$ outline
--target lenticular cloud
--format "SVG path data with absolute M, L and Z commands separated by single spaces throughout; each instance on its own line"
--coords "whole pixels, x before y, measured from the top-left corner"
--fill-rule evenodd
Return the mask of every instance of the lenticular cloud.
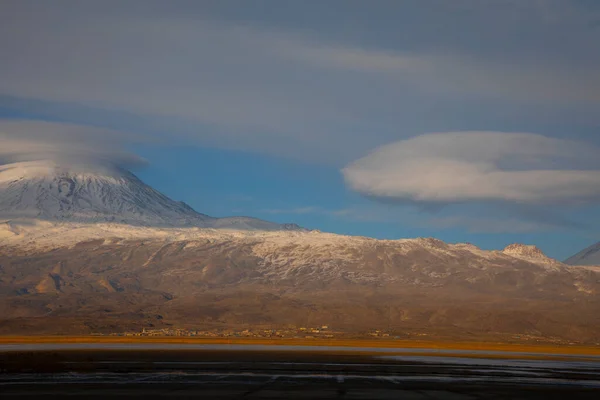
M 584 204 L 600 200 L 600 149 L 580 142 L 556 139 L 529 133 L 483 132 L 451 132 L 424 135 L 386 145 L 345 167 L 342 171 L 347 184 L 354 190 L 364 195 L 389 201 L 408 201 L 430 203 L 451 203 L 475 201 L 504 201 L 528 204 Z
M 65 123 L 27 120 L 0 120 L 0 165 L 16 162 L 46 160 L 52 160 L 64 162 L 77 161 L 99 161 L 108 162 L 121 166 L 128 167 L 146 163 L 143 159 L 125 150 L 125 144 L 128 140 L 125 133 L 99 128 Z

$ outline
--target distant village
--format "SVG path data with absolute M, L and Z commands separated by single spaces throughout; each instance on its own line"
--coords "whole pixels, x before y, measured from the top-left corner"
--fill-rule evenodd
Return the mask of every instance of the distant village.
M 328 325 L 323 325 L 314 327 L 281 328 L 277 329 L 251 329 L 237 330 L 231 329 L 209 330 L 203 330 L 176 328 L 167 328 L 153 329 L 143 328 L 142 331 L 132 332 L 114 333 L 109 336 L 147 337 L 191 337 L 214 338 L 292 338 L 303 339 L 324 338 L 328 339 L 346 337 L 346 333 L 332 330 Z M 366 334 L 367 336 L 374 337 L 389 338 L 391 333 L 375 330 Z M 400 337 L 393 337 L 397 339 Z
M 290 326 L 282 328 L 269 328 L 237 329 L 218 329 L 208 330 L 170 327 L 164 328 L 144 328 L 140 331 L 134 331 L 104 334 L 100 333 L 91 334 L 98 336 L 139 337 L 187 337 L 223 339 L 242 339 L 246 338 L 269 339 L 362 339 L 372 338 L 374 339 L 391 340 L 408 339 L 429 340 L 435 337 L 423 332 L 406 332 L 402 333 L 376 329 L 360 333 L 356 332 L 351 333 L 333 329 L 327 325 L 321 325 L 312 327 L 298 327 Z M 509 341 L 519 342 L 567 344 L 572 345 L 577 343 L 553 337 L 543 337 L 531 334 L 513 334 L 506 337 Z

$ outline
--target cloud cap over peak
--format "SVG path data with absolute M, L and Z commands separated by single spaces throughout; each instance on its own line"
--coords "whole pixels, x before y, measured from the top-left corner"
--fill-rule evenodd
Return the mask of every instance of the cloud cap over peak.
M 125 145 L 134 139 L 132 135 L 112 130 L 68 123 L 31 120 L 20 120 L 0 119 L 0 165 L 16 162 L 46 160 L 69 162 L 79 161 L 94 162 L 106 162 L 120 166 L 127 167 L 145 164 L 145 160 L 125 150 Z
M 552 138 L 530 133 L 485 132 L 472 131 L 466 132 L 431 133 L 385 145 L 342 169 L 347 184 L 355 191 L 371 197 L 394 201 L 408 201 L 428 203 L 455 203 L 477 201 L 497 201 L 530 204 L 584 204 L 600 200 L 600 163 L 598 159 L 600 149 L 580 142 Z

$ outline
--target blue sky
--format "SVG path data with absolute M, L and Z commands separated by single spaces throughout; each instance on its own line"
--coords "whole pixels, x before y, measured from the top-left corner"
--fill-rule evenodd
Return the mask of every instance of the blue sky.
M 597 156 L 600 145 L 600 4 L 594 1 L 529 0 L 284 1 L 106 1 L 100 2 L 7 0 L 0 5 L 0 135 L 0 160 L 23 157 L 23 143 L 45 143 L 61 152 L 75 143 L 89 154 L 99 147 L 110 150 L 121 163 L 129 153 L 146 159 L 148 165 L 132 167 L 143 180 L 177 200 L 183 200 L 201 212 L 217 216 L 244 214 L 328 231 L 385 238 L 432 236 L 451 242 L 470 242 L 485 248 L 500 248 L 514 241 L 536 244 L 553 257 L 564 258 L 600 239 L 600 167 Z M 51 130 L 32 124 L 31 120 L 53 122 Z M 65 126 L 69 134 L 56 133 Z

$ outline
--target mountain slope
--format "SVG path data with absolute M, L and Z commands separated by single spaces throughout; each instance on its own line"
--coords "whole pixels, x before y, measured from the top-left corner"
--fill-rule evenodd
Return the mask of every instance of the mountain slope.
M 396 336 L 483 339 L 513 340 L 513 335 L 595 343 L 600 342 L 600 271 L 590 268 L 573 268 L 551 259 L 535 247 L 515 244 L 501 251 L 485 251 L 469 244 L 448 244 L 436 239 L 379 240 L 302 230 L 295 225 L 282 225 L 246 217 L 214 218 L 198 213 L 183 203 L 175 202 L 143 183 L 131 173 L 113 167 L 61 165 L 51 162 L 10 164 L 0 167 L 0 311 L 0 334 L 120 332 L 148 327 L 186 327 L 196 329 L 228 329 L 252 326 L 332 326 L 341 331 L 360 334 L 373 329 L 385 329 Z
M 124 227 L 118 224 L 93 224 L 94 230 L 83 224 L 65 224 L 50 227 L 11 226 L 15 238 L 0 241 L 0 309 L 7 310 L 0 318 L 0 333 L 33 332 L 62 333 L 111 332 L 163 326 L 215 329 L 294 325 L 299 326 L 327 325 L 346 332 L 363 332 L 374 329 L 385 329 L 397 335 L 426 334 L 432 337 L 480 339 L 486 337 L 508 338 L 523 335 L 597 343 L 600 338 L 600 272 L 566 266 L 553 260 L 545 262 L 535 250 L 531 261 L 520 251 L 513 255 L 498 251 L 485 251 L 469 244 L 449 244 L 433 239 L 380 240 L 315 232 L 222 231 L 190 228 L 160 229 L 141 227 Z
M 565 259 L 565 264 L 572 265 L 599 266 L 600 266 L 600 242 L 598 242 L 566 260 Z
M 6 220 L 28 218 L 64 222 L 114 222 L 132 225 L 170 227 L 190 227 L 259 230 L 268 230 L 291 229 L 287 226 L 244 217 L 218 219 L 197 212 L 184 203 L 174 201 L 144 183 L 128 171 L 114 166 L 95 164 L 91 165 L 71 164 L 67 166 L 51 161 L 37 161 L 8 164 L 0 166 L 0 218 Z

